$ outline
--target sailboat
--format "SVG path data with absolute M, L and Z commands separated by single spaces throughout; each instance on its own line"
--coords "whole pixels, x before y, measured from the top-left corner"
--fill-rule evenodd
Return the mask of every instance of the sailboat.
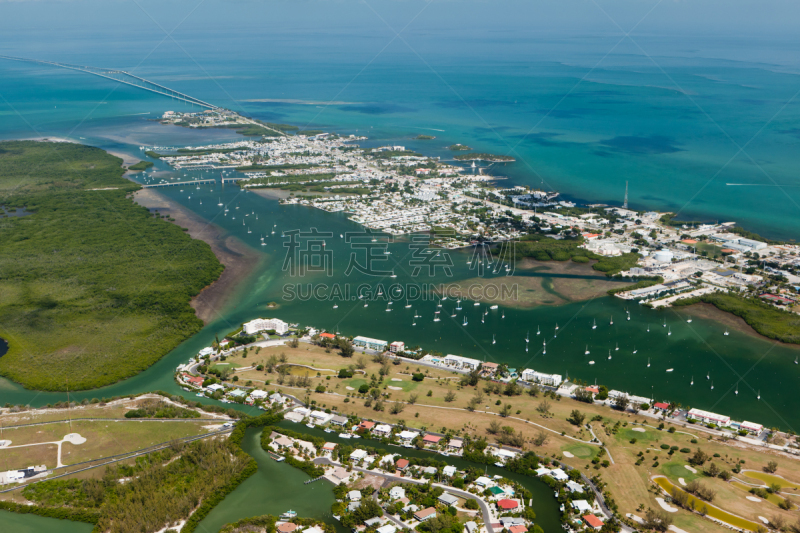
M 540 330 L 538 325 L 537 328 L 537 333 L 535 334 L 539 335 L 540 334 Z
M 710 378 L 710 372 L 707 372 L 707 380 L 711 379 Z
M 407 297 L 407 302 L 405 306 L 405 308 L 411 308 L 411 306 L 408 300 L 408 299 Z
M 558 324 L 556 322 L 555 329 L 556 330 L 560 329 L 559 328 Z
M 437 307 L 442 307 L 442 301 L 441 298 L 437 305 Z
M 364 304 L 365 309 L 367 306 L 368 308 L 368 304 L 366 301 Z
M 609 350 L 608 360 L 611 360 L 612 358 L 611 351 Z
M 729 334 L 729 332 L 726 327 L 726 331 L 724 333 L 725 336 L 728 336 Z
M 692 376 L 690 384 L 690 386 L 693 386 L 694 383 L 693 376 Z
M 501 319 L 504 319 L 505 318 L 504 311 L 503 312 L 501 316 Z
M 648 358 L 647 368 L 648 366 L 648 369 L 651 365 L 650 362 L 650 358 Z
M 267 244 L 265 243 L 263 235 L 261 237 L 261 245 L 264 246 Z
M 546 354 L 546 342 L 543 341 L 543 351 L 542 353 L 543 355 Z
M 586 345 L 585 354 L 585 355 L 589 355 L 590 353 L 589 348 L 588 350 L 588 345 Z
M 735 394 L 738 395 L 738 381 L 735 389 Z
M 493 335 L 493 339 L 492 344 L 496 344 L 495 335 L 494 333 Z
M 338 304 L 334 304 L 333 307 L 333 309 L 337 309 L 338 308 Z
M 630 313 L 630 312 L 626 310 L 627 316 L 627 320 L 629 321 L 631 320 Z
M 615 351 L 618 351 L 619 350 L 618 343 L 616 343 Z
M 597 328 L 596 321 L 595 319 L 593 322 L 592 328 L 593 330 Z
M 526 354 L 528 351 L 528 346 L 527 343 L 525 348 Z
M 421 316 L 416 313 L 416 312 L 415 310 L 414 318 L 420 318 Z
M 794 361 L 794 365 L 795 363 L 797 366 L 798 362 L 798 357 L 797 355 Z
M 757 399 L 760 400 L 760 389 L 758 392 Z
M 455 310 L 454 308 L 452 315 L 451 313 L 451 317 L 456 317 L 457 315 L 456 311 Z
M 467 318 L 465 315 L 464 320 L 462 326 L 467 326 L 468 324 Z
M 393 269 L 392 271 L 392 275 L 391 273 L 390 278 L 396 278 L 397 276 L 394 271 Z
M 647 330 L 645 331 L 649 332 L 650 331 L 649 326 L 649 325 L 648 323 Z
M 671 326 L 668 331 L 668 336 L 671 335 Z
M 391 312 L 392 311 L 391 307 L 387 307 L 385 311 L 387 312 Z
M 416 326 L 416 322 L 415 320 L 412 324 L 412 326 Z
M 252 233 L 251 229 L 248 227 L 247 233 L 250 234 Z
M 481 321 L 483 322 L 481 323 L 485 323 L 485 315 L 482 315 Z
M 525 342 L 528 343 L 529 341 L 529 330 L 526 334 Z
M 613 325 L 613 315 L 610 319 L 610 325 Z
M 441 321 L 440 320 L 440 319 L 437 313 L 438 313 L 438 310 L 435 314 L 434 320 L 432 321 L 437 322 Z
M 460 304 L 461 300 L 459 299 L 457 299 L 457 305 L 456 309 L 460 311 L 462 309 Z
M 479 306 L 480 304 L 480 302 L 474 302 L 473 306 L 474 305 L 475 306 Z
M 663 327 L 667 327 L 666 319 L 665 318 L 662 326 Z
M 632 353 L 635 354 L 636 354 L 638 350 L 634 347 L 634 349 Z
M 712 390 L 714 389 L 714 385 L 712 380 L 710 389 Z
M 691 323 L 692 322 L 692 318 L 691 317 L 686 320 L 687 323 Z

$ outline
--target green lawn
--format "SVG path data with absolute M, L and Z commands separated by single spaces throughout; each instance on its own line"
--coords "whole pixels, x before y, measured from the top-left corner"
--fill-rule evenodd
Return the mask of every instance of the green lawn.
M 593 459 L 597 455 L 599 451 L 598 447 L 581 444 L 574 444 L 562 448 L 562 450 L 570 453 L 577 458 L 584 459 Z
M 657 439 L 656 431 L 648 429 L 643 432 L 635 431 L 631 428 L 625 427 L 627 428 L 620 428 L 616 435 L 618 440 L 628 442 L 634 438 L 641 442 L 651 442 Z
M 178 227 L 150 214 L 148 210 L 134 203 L 129 195 L 140 186 L 122 177 L 121 160 L 99 149 L 70 143 L 0 142 L 0 205 L 26 208 L 32 215 L 0 219 L 0 336 L 9 342 L 9 352 L 0 359 L 0 374 L 30 388 L 44 390 L 87 389 L 108 385 L 141 372 L 202 327 L 188 301 L 221 275 L 222 267 L 207 244 L 193 240 Z
M 663 474 L 670 478 L 676 484 L 678 484 L 678 478 L 683 478 L 687 483 L 692 480 L 704 477 L 700 471 L 696 474 L 693 473 L 684 466 L 688 463 L 684 461 L 672 461 L 662 464 L 660 468 Z

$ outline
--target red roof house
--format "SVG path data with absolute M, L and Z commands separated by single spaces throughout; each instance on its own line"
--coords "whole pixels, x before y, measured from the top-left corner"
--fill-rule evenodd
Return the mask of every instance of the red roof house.
M 201 387 L 204 381 L 204 378 L 200 376 L 192 376 L 188 374 L 183 374 L 184 380 L 188 383 L 198 387 Z
M 336 337 L 336 335 L 330 333 L 324 332 L 325 333 L 320 333 L 319 336 L 320 338 L 335 339 Z
M 597 517 L 593 514 L 589 514 L 582 517 L 585 522 L 591 527 L 597 530 L 601 529 L 604 523 Z
M 429 434 L 423 438 L 423 443 L 437 444 L 442 438 L 441 436 L 437 436 Z
M 514 525 L 508 528 L 509 533 L 527 533 L 528 530 L 527 530 L 526 526 L 522 525 Z
M 406 459 L 400 459 L 396 461 L 395 465 L 398 470 L 403 470 L 408 467 L 409 463 L 410 462 Z
M 370 421 L 362 421 L 359 425 L 359 429 L 369 430 L 373 428 L 375 425 L 375 423 Z
M 653 405 L 655 409 L 660 410 L 666 411 L 669 410 L 669 404 L 667 403 L 661 402 L 657 402 Z
M 517 508 L 519 504 L 517 501 L 508 499 L 502 499 L 497 502 L 498 507 L 503 510 L 509 510 Z

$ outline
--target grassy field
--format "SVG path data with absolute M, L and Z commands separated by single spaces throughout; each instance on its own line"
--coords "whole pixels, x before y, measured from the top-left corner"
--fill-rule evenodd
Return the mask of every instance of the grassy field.
M 182 230 L 133 203 L 129 195 L 140 186 L 123 178 L 121 160 L 95 148 L 66 143 L 0 142 L 0 205 L 26 207 L 31 215 L 0 220 L 0 336 L 9 342 L 9 352 L 0 359 L 0 374 L 29 388 L 45 390 L 87 389 L 107 385 L 139 373 L 202 327 L 188 301 L 218 277 L 223 269 L 206 243 L 192 240 Z
M 677 486 L 681 477 L 686 483 L 695 479 L 718 492 L 713 504 L 748 521 L 758 521 L 758 516 L 783 516 L 792 523 L 797 521 L 797 511 L 787 512 L 768 502 L 755 503 L 745 499 L 749 494 L 719 478 L 711 478 L 703 473 L 703 467 L 695 474 L 685 468 L 690 455 L 699 448 L 712 457 L 705 465 L 715 462 L 721 469 L 732 470 L 741 460 L 743 468 L 759 470 L 772 459 L 779 463 L 778 474 L 790 481 L 800 480 L 800 462 L 759 449 L 749 448 L 736 441 L 711 440 L 691 426 L 675 425 L 676 432 L 669 432 L 670 424 L 659 430 L 657 420 L 564 398 L 548 399 L 550 415 L 544 416 L 536 408 L 543 402 L 543 396 L 483 394 L 482 401 L 474 413 L 465 408 L 476 393 L 475 387 L 461 386 L 455 373 L 407 363 L 389 366 L 389 373 L 380 385 L 381 391 L 390 394 L 384 411 L 378 412 L 346 387 L 369 382 L 370 376 L 377 375 L 381 365 L 358 353 L 351 358 L 343 358 L 334 350 L 327 354 L 322 348 L 301 344 L 299 348 L 279 347 L 261 350 L 258 355 L 250 354 L 247 359 L 249 365 L 265 360 L 271 355 L 284 353 L 289 363 L 304 364 L 335 370 L 357 364 L 362 356 L 367 379 L 360 377 L 345 379 L 311 376 L 310 390 L 323 383 L 334 394 L 309 394 L 318 407 L 329 408 L 348 414 L 442 432 L 451 430 L 458 434 L 495 439 L 488 431 L 489 423 L 497 420 L 526 437 L 525 447 L 540 454 L 558 458 L 591 476 L 599 473 L 606 482 L 622 514 L 633 513 L 643 517 L 639 505 L 659 509 L 655 497 L 663 494 L 652 492 L 651 475 L 664 475 Z M 613 458 L 613 463 L 605 467 L 591 463 L 601 449 L 595 444 L 576 441 L 591 441 L 591 433 L 566 421 L 574 408 L 584 413 L 587 421 L 600 416 L 590 424 L 609 452 L 598 459 Z M 676 525 L 688 532 L 720 532 L 724 529 L 695 514 L 681 510 L 674 515 Z M 281 390 L 302 398 L 306 390 L 276 385 L 276 373 L 245 371 L 239 379 L 252 379 L 255 385 L 272 390 Z M 416 396 L 414 405 L 405 404 L 401 413 L 393 414 L 389 410 L 394 400 L 409 401 Z M 501 419 L 495 414 L 500 410 L 496 400 L 512 406 L 511 417 Z M 544 430 L 549 428 L 547 441 L 541 446 L 535 447 L 531 440 Z M 412 382 L 410 374 L 417 371 L 428 374 L 422 382 Z M 456 399 L 448 403 L 444 397 L 449 392 L 455 393 Z M 661 445 L 678 447 L 671 455 Z M 390 390 L 388 386 L 400 386 L 406 390 Z M 564 456 L 565 450 L 575 457 Z M 637 465 L 640 454 L 645 458 Z M 486 381 L 478 384 L 483 390 Z M 483 412 L 488 404 L 489 414 Z M 680 452 L 688 448 L 691 453 Z

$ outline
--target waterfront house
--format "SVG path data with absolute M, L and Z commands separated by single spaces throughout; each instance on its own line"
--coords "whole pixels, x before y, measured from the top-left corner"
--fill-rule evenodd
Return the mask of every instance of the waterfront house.
M 655 402 L 653 405 L 654 410 L 658 411 L 665 412 L 669 411 L 669 404 L 664 402 Z
M 409 461 L 406 459 L 398 459 L 395 464 L 395 468 L 400 471 L 404 471 L 409 465 Z
M 574 493 L 581 493 L 584 491 L 584 487 L 580 484 L 574 481 L 568 481 L 566 484 L 566 488 L 569 492 Z
M 730 417 L 694 408 L 687 413 L 687 418 L 699 420 L 707 424 L 712 423 L 724 427 L 728 426 L 731 420 Z
M 494 485 L 494 482 L 489 478 L 485 476 L 481 476 L 476 479 L 474 483 L 477 485 L 485 488 Z
M 414 518 L 419 521 L 422 522 L 436 516 L 436 510 L 433 506 L 425 509 L 414 512 Z
M 570 478 L 563 469 L 558 468 L 550 471 L 548 475 L 557 481 L 561 482 L 566 481 Z
M 598 517 L 593 514 L 587 514 L 582 517 L 586 524 L 590 527 L 596 530 L 600 530 L 604 525 L 602 521 Z
M 756 435 L 760 434 L 764 429 L 763 425 L 746 421 L 745 421 L 740 424 L 740 429 Z
M 592 511 L 592 506 L 585 500 L 575 500 L 571 502 L 571 506 L 579 513 L 588 513 Z
M 337 416 L 333 416 L 330 420 L 330 423 L 333 425 L 343 426 L 348 422 L 348 418 L 343 416 Z
M 193 376 L 184 373 L 183 378 L 185 382 L 195 387 L 202 387 L 204 380 L 203 376 Z
M 351 473 L 346 470 L 345 468 L 341 467 L 337 467 L 331 472 L 331 476 L 339 482 L 341 483 L 350 477 Z
M 290 448 L 293 446 L 293 442 L 290 438 L 283 435 L 280 435 L 274 439 L 272 443 L 278 450 L 286 448 Z
M 324 332 L 319 334 L 320 339 L 334 340 L 336 339 L 336 335 L 331 333 Z
M 476 370 L 481 364 L 480 360 L 449 354 L 444 359 L 444 364 L 456 369 L 470 370 Z
M 370 429 L 368 428 L 374 426 L 371 432 L 375 435 L 381 436 L 381 437 L 390 435 L 392 430 L 391 426 L 385 424 L 381 424 L 375 425 L 371 422 L 361 422 L 363 427 L 366 423 L 371 425 L 368 427 L 365 426 L 365 429 Z
M 336 443 L 330 442 L 326 442 L 323 446 L 323 452 L 327 452 L 329 453 L 334 451 L 336 446 Z
M 540 467 L 536 469 L 536 475 L 540 477 L 544 475 L 549 475 L 550 473 L 550 469 L 542 467 Z
M 509 511 L 515 509 L 519 506 L 519 502 L 515 500 L 507 499 L 502 499 L 497 502 L 498 509 L 505 511 Z
M 256 400 L 263 400 L 267 398 L 268 394 L 267 392 L 262 390 L 257 389 L 252 391 L 251 390 L 250 397 L 251 399 Z
M 357 462 L 367 457 L 368 453 L 366 450 L 360 449 L 355 449 L 350 455 L 350 459 Z
M 289 522 L 285 522 L 285 523 L 277 525 L 276 529 L 278 533 L 293 533 L 297 528 L 296 524 Z
M 440 441 L 443 438 L 440 436 L 436 436 L 431 434 L 427 434 L 423 439 L 423 443 L 426 445 L 437 445 Z
M 442 472 L 444 476 L 448 477 L 452 477 L 455 475 L 456 471 L 456 467 L 451 465 L 449 465 L 444 467 Z
M 501 487 L 497 486 L 492 486 L 494 487 L 490 487 L 487 489 L 491 494 L 495 496 L 503 495 L 506 493 L 505 492 Z
M 370 421 L 364 420 L 358 425 L 357 429 L 360 430 L 364 430 L 368 431 L 374 427 L 375 423 Z
M 213 392 L 211 393 L 218 391 L 224 391 L 225 387 L 224 386 L 220 384 L 214 383 L 205 388 L 207 389 L 206 390 Z
M 314 410 L 308 415 L 315 423 L 320 424 L 324 424 L 328 422 L 332 417 L 332 415 L 324 412 L 325 411 Z
M 353 345 L 355 346 L 364 348 L 376 351 L 385 351 L 387 345 L 387 341 L 370 338 L 361 336 L 358 336 L 353 339 Z
M 254 334 L 262 331 L 273 330 L 279 335 L 283 335 L 287 333 L 289 328 L 287 323 L 278 319 L 263 319 L 259 318 L 244 324 L 243 325 L 244 332 L 248 335 L 254 335 Z
M 517 524 L 519 525 L 514 525 L 508 528 L 509 533 L 525 533 L 528 531 L 526 526 L 521 524 Z
M 446 447 L 452 451 L 456 452 L 460 452 L 463 448 L 463 441 L 462 439 L 452 438 L 448 443 Z
M 405 347 L 404 343 L 399 341 L 395 341 L 390 344 L 390 351 L 393 353 L 399 353 L 404 351 Z
M 396 527 L 390 524 L 386 524 L 376 529 L 376 533 L 396 533 L 397 529 Z
M 419 432 L 407 431 L 399 432 L 398 437 L 401 441 L 402 444 L 411 444 L 414 439 L 419 436 Z

